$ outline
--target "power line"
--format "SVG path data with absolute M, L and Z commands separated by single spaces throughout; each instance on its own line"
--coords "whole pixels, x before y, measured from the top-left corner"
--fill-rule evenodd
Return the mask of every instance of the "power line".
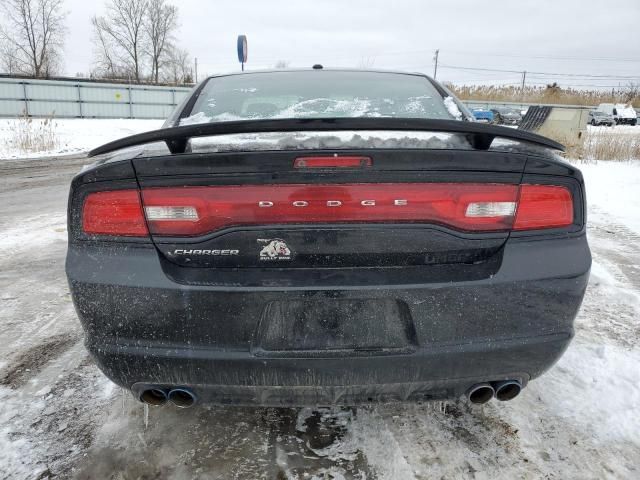
M 475 67 L 468 67 L 456 66 L 441 64 L 441 67 L 444 68 L 459 70 L 478 71 L 494 72 L 509 73 L 517 73 L 519 74 L 523 71 L 513 70 L 499 69 L 495 69 Z
M 527 72 L 533 75 L 539 75 L 559 77 L 597 78 L 608 79 L 640 79 L 640 75 L 631 76 L 621 75 L 605 75 L 589 74 L 567 73 L 545 72 L 529 71 Z M 514 73 L 522 74 L 522 70 L 513 70 L 497 69 L 473 67 L 467 67 L 450 65 L 440 64 L 441 68 L 445 68 L 457 70 L 470 71 L 486 71 L 491 72 Z
M 640 59 L 636 58 L 597 57 L 564 56 L 546 55 L 526 55 L 504 54 L 492 53 L 470 52 L 459 52 L 447 50 L 448 54 L 473 56 L 474 57 L 480 56 L 483 57 L 503 57 L 514 58 L 537 59 L 566 60 L 593 61 L 631 62 L 640 63 Z
M 485 82 L 493 80 L 495 82 L 506 81 L 490 78 L 502 74 L 509 74 L 518 75 L 521 86 L 523 78 L 528 84 L 537 85 L 546 85 L 545 81 L 561 81 L 569 86 L 578 87 L 619 88 L 621 85 L 602 85 L 595 83 L 586 83 L 590 80 L 606 82 L 625 81 L 640 81 L 640 76 L 626 75 L 607 75 L 601 74 L 545 72 L 526 70 L 526 75 L 523 70 L 476 67 L 457 65 L 449 65 L 438 62 L 440 52 L 438 48 L 431 64 L 426 64 L 397 66 L 393 67 L 399 69 L 424 71 L 430 68 L 434 68 L 434 76 L 437 75 L 438 68 L 473 72 L 488 77 L 481 80 L 463 80 L 467 82 Z M 266 63 L 265 59 L 256 58 L 253 63 Z M 219 68 L 223 64 L 217 63 L 207 64 L 214 68 Z M 343 63 L 344 55 L 340 60 L 337 55 L 334 59 L 339 63 Z M 488 54 L 488 56 L 513 56 L 505 54 Z M 397 52 L 406 54 L 429 50 L 422 50 L 411 52 Z M 516 83 L 515 79 L 509 79 L 509 84 Z M 391 52 L 384 52 L 377 55 L 385 55 Z M 574 81 L 581 83 L 572 83 Z
M 459 55 L 473 57 L 500 57 L 513 58 L 536 59 L 566 60 L 589 61 L 631 62 L 634 63 L 640 63 L 640 58 L 595 57 L 539 55 L 503 54 L 498 53 L 466 52 L 446 50 L 447 54 Z M 360 57 L 365 56 L 374 57 L 404 55 L 419 55 L 432 52 L 434 50 L 426 49 L 418 50 L 388 51 L 381 51 L 373 53 L 369 52 L 365 52 L 359 55 Z M 357 56 L 350 54 L 345 54 L 343 50 L 327 50 L 323 52 L 333 58 L 346 59 L 356 59 Z M 280 58 L 272 57 L 256 57 L 257 60 L 269 62 L 276 61 Z M 306 55 L 298 58 L 315 59 L 317 56 Z
M 609 88 L 614 88 L 618 89 L 621 88 L 625 88 L 619 84 L 615 85 L 590 84 L 576 84 L 570 83 L 572 84 L 568 84 L 568 87 L 586 87 Z M 549 84 L 546 82 L 527 82 L 528 85 L 533 85 L 546 86 Z

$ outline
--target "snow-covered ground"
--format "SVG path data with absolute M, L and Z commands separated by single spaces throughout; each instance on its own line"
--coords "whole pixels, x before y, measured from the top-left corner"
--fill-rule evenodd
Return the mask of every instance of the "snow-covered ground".
M 194 479 L 386 479 L 477 478 L 640 479 L 640 162 L 574 163 L 585 173 L 589 206 L 589 239 L 594 259 L 590 284 L 576 324 L 576 338 L 556 366 L 528 386 L 516 400 L 504 403 L 492 402 L 482 407 L 470 407 L 466 403 L 450 404 L 443 410 L 431 405 L 387 405 L 356 409 L 266 409 L 203 407 L 186 410 L 164 407 L 147 410 L 108 381 L 92 363 L 82 345 L 82 334 L 69 297 L 64 274 L 66 239 L 65 210 L 69 179 L 85 161 L 81 158 L 58 158 L 52 163 L 45 159 L 0 162 L 0 415 L 0 479 L 78 478 L 119 480 L 141 478 Z M 86 149 L 111 139 L 97 136 L 77 148 Z
M 630 162 L 601 162 L 581 163 L 577 164 L 584 176 L 587 183 L 587 200 L 591 207 L 589 211 L 590 220 L 605 221 L 609 218 L 615 218 L 640 235 L 640 161 L 632 161 Z
M 640 125 L 633 126 L 629 125 L 615 125 L 611 127 L 607 126 L 597 126 L 587 125 L 587 130 L 591 133 L 608 133 L 622 135 L 630 135 L 628 134 L 640 135 Z
M 15 143 L 15 131 L 24 127 L 24 120 L 10 119 L 0 119 L 0 159 L 29 158 L 77 154 L 88 151 L 103 144 L 125 136 L 160 128 L 164 120 L 114 119 L 53 119 L 53 128 L 57 144 L 52 148 L 40 151 L 21 151 Z M 37 127 L 44 120 L 33 119 L 33 128 Z

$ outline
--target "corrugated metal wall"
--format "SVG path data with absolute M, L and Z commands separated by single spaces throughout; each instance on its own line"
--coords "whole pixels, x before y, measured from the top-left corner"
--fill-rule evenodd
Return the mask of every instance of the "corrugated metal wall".
M 49 116 L 53 115 L 57 118 L 119 118 L 162 119 L 167 117 L 173 109 L 192 89 L 185 87 L 170 87 L 101 83 L 51 80 L 38 80 L 15 78 L 0 78 L 0 117 L 13 117 L 27 115 L 37 117 Z
M 0 117 L 15 117 L 25 115 L 40 117 L 53 115 L 57 118 L 118 118 L 165 119 L 177 104 L 190 92 L 191 88 L 185 87 L 168 87 L 54 80 L 38 80 L 15 78 L 0 78 Z M 506 106 L 524 110 L 531 104 L 510 102 L 464 101 L 469 108 L 493 108 L 499 106 Z M 557 107 L 575 107 L 559 105 Z M 576 107 L 589 109 L 594 107 Z

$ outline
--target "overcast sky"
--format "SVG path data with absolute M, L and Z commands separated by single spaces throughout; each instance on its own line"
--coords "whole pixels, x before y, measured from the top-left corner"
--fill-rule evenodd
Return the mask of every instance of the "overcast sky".
M 640 0 L 448 0 L 444 1 L 396 0 L 235 0 L 183 0 L 171 2 L 179 6 L 180 26 L 176 41 L 198 59 L 200 76 L 239 69 L 235 50 L 237 34 L 247 34 L 249 47 L 248 69 L 272 68 L 278 60 L 288 61 L 291 67 L 308 67 L 317 62 L 327 66 L 387 68 L 433 73 L 433 56 L 436 49 L 440 50 L 438 79 L 464 83 L 520 83 L 521 73 L 488 71 L 471 69 L 527 70 L 527 84 L 546 83 L 556 80 L 561 84 L 614 86 L 640 80 Z M 66 44 L 66 74 L 91 71 L 93 58 L 92 35 L 90 18 L 103 10 L 104 1 L 66 0 L 69 31 Z M 559 76 L 545 75 L 533 72 L 554 73 Z

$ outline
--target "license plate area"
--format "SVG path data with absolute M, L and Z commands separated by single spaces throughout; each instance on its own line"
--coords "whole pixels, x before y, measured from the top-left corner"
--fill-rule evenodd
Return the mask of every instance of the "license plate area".
M 343 299 L 326 298 L 320 299 L 281 301 L 270 302 L 265 308 L 251 349 L 255 355 L 288 356 L 381 355 L 388 354 L 409 353 L 413 351 L 416 345 L 416 334 L 409 308 L 404 302 L 394 299 Z

